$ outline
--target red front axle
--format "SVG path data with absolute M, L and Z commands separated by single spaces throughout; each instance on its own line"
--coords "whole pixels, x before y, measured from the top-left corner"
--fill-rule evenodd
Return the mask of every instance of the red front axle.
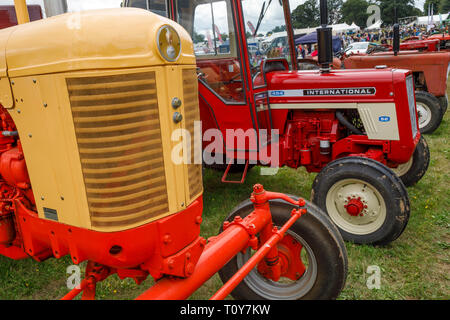
M 306 213 L 306 209 L 302 208 L 292 210 L 291 218 L 279 230 L 273 226 L 269 203 L 273 199 L 281 199 L 299 207 L 305 206 L 305 201 L 301 198 L 298 202 L 283 194 L 265 191 L 262 185 L 256 184 L 250 200 L 254 203 L 254 211 L 244 218 L 237 216 L 232 222 L 225 222 L 223 227 L 224 231 L 217 236 L 210 238 L 192 274 L 187 278 L 171 277 L 165 277 L 156 282 L 152 287 L 136 298 L 140 300 L 179 300 L 187 298 L 200 287 L 238 253 L 244 251 L 249 247 L 257 250 L 251 258 L 244 265 L 211 299 L 224 299 L 245 277 L 258 264 L 263 263 L 264 276 L 277 282 L 287 269 L 285 258 L 279 258 L 280 253 L 277 248 L 277 244 L 282 240 L 286 232 L 300 216 Z M 88 287 L 85 279 L 81 288 L 72 290 L 62 299 L 72 299 Z M 83 294 L 83 298 L 91 298 L 96 295 L 89 294 Z M 91 286 L 95 284 L 95 279 L 90 276 Z M 300 264 L 299 271 L 305 271 Z

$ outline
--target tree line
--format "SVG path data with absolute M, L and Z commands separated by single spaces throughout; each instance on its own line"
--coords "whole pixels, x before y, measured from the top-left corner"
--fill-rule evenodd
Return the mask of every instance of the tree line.
M 372 13 L 367 13 L 367 8 L 373 4 L 379 6 L 381 15 L 381 20 L 388 25 L 395 23 L 395 19 L 412 16 L 420 16 L 428 14 L 428 6 L 431 2 L 434 7 L 434 14 L 450 12 L 450 0 L 425 0 L 423 11 L 414 6 L 414 0 L 345 0 L 328 0 L 329 24 L 347 23 L 348 24 L 354 23 L 362 28 L 367 27 L 367 20 Z M 292 22 L 294 28 L 300 28 L 315 27 L 320 24 L 320 19 L 319 0 L 307 0 L 292 11 Z

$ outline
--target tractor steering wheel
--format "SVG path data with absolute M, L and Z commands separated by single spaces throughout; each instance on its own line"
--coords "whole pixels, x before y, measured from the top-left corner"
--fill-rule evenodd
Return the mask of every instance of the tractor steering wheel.
M 239 73 L 238 73 L 232 77 L 227 81 L 225 82 L 227 83 L 242 82 L 242 79 L 240 79 L 241 75 L 240 71 Z M 258 70 L 259 70 L 260 67 L 258 66 L 254 66 L 250 68 L 250 69 L 252 76 L 254 72 Z

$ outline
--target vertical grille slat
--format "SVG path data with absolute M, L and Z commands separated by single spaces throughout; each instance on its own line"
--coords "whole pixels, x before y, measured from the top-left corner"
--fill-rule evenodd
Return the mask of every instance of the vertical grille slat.
M 154 72 L 141 72 L 120 75 L 71 78 L 66 79 L 85 184 L 92 226 L 100 228 L 114 228 L 125 229 L 129 226 L 146 221 L 169 212 L 168 199 L 163 156 L 158 104 L 156 92 L 156 80 Z
M 201 175 L 202 175 L 202 164 L 197 164 L 194 162 L 196 153 L 197 155 L 199 151 L 194 149 L 195 143 L 194 130 L 195 121 L 199 121 L 200 119 L 198 100 L 198 83 L 196 71 L 195 69 L 184 69 L 182 74 L 183 80 L 183 91 L 184 107 L 186 123 L 186 128 L 189 132 L 191 136 L 190 164 L 188 164 L 188 175 L 189 193 L 191 200 L 203 190 Z M 201 149 L 201 140 L 196 143 Z

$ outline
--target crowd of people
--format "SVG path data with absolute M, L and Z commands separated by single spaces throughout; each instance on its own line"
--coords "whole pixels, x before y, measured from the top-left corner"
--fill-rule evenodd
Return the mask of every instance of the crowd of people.
M 341 41 L 341 47 L 344 49 L 353 42 L 374 42 L 382 44 L 392 44 L 393 36 L 393 28 L 382 29 L 373 31 L 357 32 L 342 33 L 338 35 Z M 414 26 L 406 26 L 400 27 L 400 39 L 403 40 L 412 37 L 417 37 L 420 39 L 425 38 L 434 33 L 449 33 L 449 25 L 443 25 L 427 30 L 427 28 L 422 26 L 412 25 Z M 309 57 L 314 57 L 318 55 L 317 44 L 306 44 L 297 46 L 297 52 L 302 58 Z
M 393 28 L 389 28 L 387 29 L 382 29 L 374 31 L 364 32 L 360 32 L 352 34 L 341 34 L 339 35 L 341 39 L 343 48 L 354 42 L 379 42 L 382 44 L 386 44 L 391 42 L 393 38 Z M 414 37 L 424 38 L 429 35 L 435 32 L 443 32 L 448 33 L 448 26 L 440 28 L 432 28 L 427 31 L 427 27 L 420 27 L 416 25 L 411 26 L 406 26 L 400 27 L 400 39 L 404 39 Z
M 345 50 L 351 43 L 358 42 L 368 42 L 392 45 L 394 35 L 392 26 L 388 28 L 368 31 L 342 33 L 337 35 L 340 41 L 341 50 Z M 411 37 L 425 38 L 434 33 L 449 33 L 449 29 L 448 25 L 440 25 L 439 27 L 428 29 L 422 26 L 412 25 L 414 26 L 400 26 L 400 39 L 404 40 Z M 289 53 L 288 46 L 286 42 L 279 41 L 272 44 L 268 49 L 259 51 L 259 53 L 252 53 L 251 61 L 254 66 L 258 66 L 264 54 L 267 58 L 284 57 L 289 58 Z M 299 58 L 313 58 L 318 55 L 318 47 L 317 43 L 312 43 L 310 44 L 300 44 L 296 46 L 297 54 Z

